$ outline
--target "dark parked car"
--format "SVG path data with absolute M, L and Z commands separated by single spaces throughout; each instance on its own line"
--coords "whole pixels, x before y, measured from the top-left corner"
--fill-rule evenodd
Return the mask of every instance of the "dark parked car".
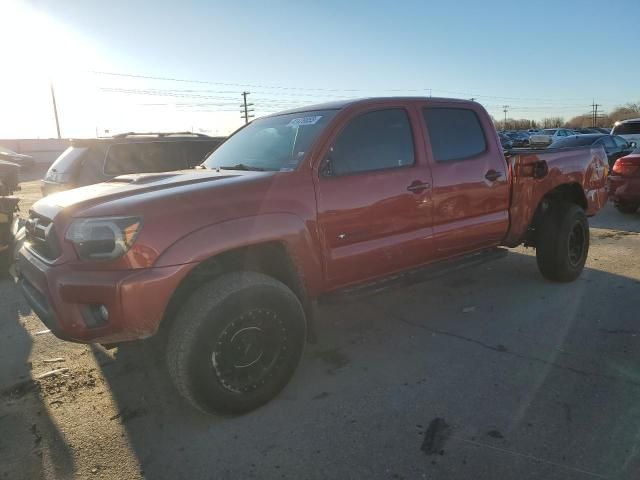
M 529 135 L 523 132 L 507 132 L 507 136 L 513 141 L 513 147 L 519 148 L 528 147 L 530 143 L 529 139 Z
M 0 160 L 3 161 L 13 163 L 19 165 L 21 169 L 27 170 L 33 168 L 35 164 L 35 161 L 33 157 L 29 155 L 21 154 L 15 152 L 5 147 L 0 146 Z
M 503 149 L 510 149 L 514 147 L 514 144 L 511 138 L 506 135 L 506 134 L 502 133 L 498 133 L 501 145 L 502 145 Z
M 139 173 L 149 173 L 189 169 L 201 164 L 208 154 L 214 150 L 223 142 L 224 138 L 188 133 L 126 133 L 107 138 L 76 140 L 71 140 L 71 145 L 58 158 L 48 170 L 42 183 L 42 192 L 45 196 L 55 192 L 107 181 L 119 175 Z
M 558 148 L 584 146 L 594 145 L 595 146 L 602 145 L 607 155 L 610 169 L 612 168 L 616 160 L 621 157 L 630 153 L 636 146 L 634 142 L 630 143 L 620 136 L 604 134 L 581 134 L 554 141 L 551 147 Z
M 604 133 L 609 134 L 609 131 L 604 132 L 599 129 L 595 128 L 588 128 L 584 127 L 586 128 L 580 128 L 574 129 L 575 132 L 579 134 L 599 134 Z

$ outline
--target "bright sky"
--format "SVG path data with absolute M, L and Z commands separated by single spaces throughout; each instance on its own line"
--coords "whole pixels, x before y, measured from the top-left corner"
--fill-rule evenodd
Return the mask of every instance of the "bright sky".
M 537 119 L 548 116 L 571 116 L 589 111 L 593 98 L 605 112 L 628 101 L 640 101 L 639 19 L 640 1 L 540 0 L 525 2 L 511 0 L 401 1 L 230 1 L 225 5 L 210 1 L 52 0 L 26 1 L 0 0 L 0 63 L 0 138 L 52 137 L 56 134 L 49 87 L 50 79 L 55 87 L 62 137 L 84 137 L 127 131 L 190 130 L 212 134 L 227 134 L 244 123 L 240 117 L 241 91 L 248 90 L 257 116 L 295 106 L 335 99 L 380 95 L 425 95 L 476 98 L 497 118 L 503 118 L 502 105 L 509 105 L 509 117 Z M 134 75 L 197 81 L 193 82 L 140 78 Z M 120 76 L 94 72 L 108 72 L 135 76 Z

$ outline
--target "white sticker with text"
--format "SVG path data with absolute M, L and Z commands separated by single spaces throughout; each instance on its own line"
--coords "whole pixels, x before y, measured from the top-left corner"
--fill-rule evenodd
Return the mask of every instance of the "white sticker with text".
M 317 123 L 323 116 L 310 116 L 306 117 L 301 117 L 292 119 L 286 126 L 293 127 L 297 127 L 307 125 L 313 125 Z

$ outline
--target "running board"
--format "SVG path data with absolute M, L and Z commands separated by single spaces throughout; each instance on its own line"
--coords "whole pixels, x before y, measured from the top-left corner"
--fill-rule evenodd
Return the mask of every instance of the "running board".
M 376 281 L 332 292 L 320 298 L 321 303 L 337 303 L 351 300 L 355 300 L 389 290 L 408 286 L 427 281 L 461 270 L 505 257 L 508 253 L 508 249 L 498 247 L 477 252 L 453 259 L 430 264 L 426 266 L 396 274 Z

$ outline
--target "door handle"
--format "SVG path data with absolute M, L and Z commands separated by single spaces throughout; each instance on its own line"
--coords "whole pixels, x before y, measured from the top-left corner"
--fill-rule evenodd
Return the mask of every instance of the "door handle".
M 493 182 L 499 179 L 503 175 L 502 172 L 499 172 L 492 169 L 493 170 L 489 170 L 485 175 L 485 178 L 490 181 Z
M 407 188 L 407 190 L 413 193 L 418 194 L 430 188 L 431 187 L 430 183 L 424 182 L 423 182 L 416 180 L 411 183 Z

